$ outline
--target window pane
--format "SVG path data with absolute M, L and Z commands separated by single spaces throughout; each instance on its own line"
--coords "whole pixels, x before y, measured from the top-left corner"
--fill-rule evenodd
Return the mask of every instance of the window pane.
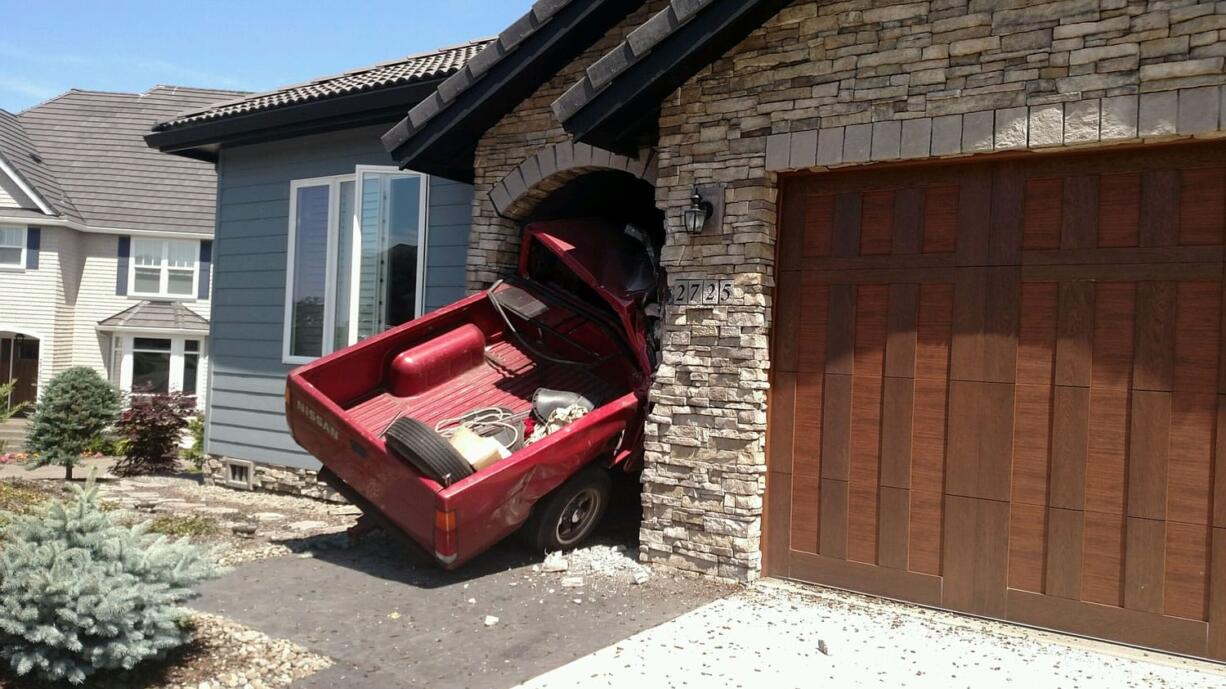
M 20 250 L 24 245 L 25 228 L 4 227 L 0 227 L 0 247 L 16 247 Z
M 193 271 L 173 270 L 168 271 L 168 293 L 173 295 L 186 296 L 192 295 L 194 284 L 194 275 Z
M 418 289 L 417 278 L 418 247 L 420 242 L 421 185 L 422 178 L 416 175 L 364 173 L 362 178 L 361 201 L 361 238 L 362 250 L 358 315 L 359 319 L 359 337 L 363 338 L 415 318 Z
M 22 250 L 17 248 L 10 248 L 0 247 L 0 264 L 7 265 L 20 265 Z
M 132 255 L 135 266 L 160 266 L 162 261 L 163 246 L 164 242 L 157 240 L 137 239 L 133 239 L 132 246 Z
M 187 353 L 184 357 L 183 388 L 184 393 L 190 395 L 196 395 L 199 358 L 199 354 Z
M 170 354 L 135 351 L 133 357 L 132 392 L 139 394 L 163 394 L 169 392 Z
M 200 348 L 200 341 L 196 340 L 185 340 L 185 351 L 190 352 L 198 352 Z
M 350 181 L 340 183 L 339 214 L 339 224 L 336 271 L 335 324 L 333 348 L 339 349 L 349 345 L 349 330 L 351 317 L 350 298 L 353 266 L 354 194 L 355 183 Z
M 199 247 L 196 242 L 182 241 L 171 241 L 169 244 L 169 266 L 176 268 L 194 268 L 198 257 Z
M 161 273 L 160 269 L 152 268 L 136 268 L 134 271 L 134 283 L 132 287 L 133 292 L 139 293 L 156 294 L 160 293 L 160 277 Z
M 296 223 L 294 229 L 293 281 L 291 288 L 290 354 L 294 356 L 318 357 L 322 354 L 322 346 L 325 297 L 325 282 L 328 223 L 329 186 L 299 187 L 294 201 L 296 205 Z
M 134 338 L 134 349 L 144 350 L 171 351 L 171 340 L 158 338 L 138 338 Z

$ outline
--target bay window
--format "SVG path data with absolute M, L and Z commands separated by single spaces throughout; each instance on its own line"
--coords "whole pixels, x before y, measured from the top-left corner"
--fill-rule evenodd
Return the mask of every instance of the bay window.
M 120 333 L 112 337 L 110 357 L 110 379 L 124 391 L 136 396 L 180 392 L 197 397 L 203 389 L 204 361 L 204 338 L 160 334 L 142 335 Z
M 283 358 L 288 363 L 303 363 L 417 317 L 422 312 L 426 233 L 427 178 L 419 174 L 378 167 L 358 166 L 353 175 L 292 181 L 290 197 L 286 302 Z
M 0 268 L 23 268 L 25 264 L 25 243 L 27 232 L 25 227 L 0 226 Z
M 191 298 L 196 295 L 199 249 L 199 241 L 181 240 L 132 238 L 132 256 L 129 279 L 130 295 L 148 297 Z

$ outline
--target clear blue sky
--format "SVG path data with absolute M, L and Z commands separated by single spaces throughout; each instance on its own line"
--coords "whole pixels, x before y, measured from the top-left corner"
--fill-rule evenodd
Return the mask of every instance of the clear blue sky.
M 4 29 L 0 34 L 0 107 L 15 113 L 71 88 L 139 92 L 157 84 L 168 84 L 258 91 L 496 34 L 531 7 L 531 0 L 195 0 L 0 0 Z

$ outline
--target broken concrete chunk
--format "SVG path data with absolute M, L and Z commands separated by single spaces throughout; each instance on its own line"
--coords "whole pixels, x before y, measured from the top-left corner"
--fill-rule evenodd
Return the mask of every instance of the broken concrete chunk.
M 561 586 L 565 588 L 578 588 L 584 586 L 584 579 L 581 577 L 567 577 L 562 579 Z
M 547 555 L 541 567 L 543 572 L 561 572 L 566 571 L 569 567 L 569 562 L 561 553 L 555 552 Z
M 651 575 L 646 569 L 638 569 L 633 574 L 633 580 L 634 584 L 639 585 L 646 584 L 649 580 Z
M 489 627 L 496 625 L 499 621 L 499 617 L 487 615 L 484 620 L 484 626 Z

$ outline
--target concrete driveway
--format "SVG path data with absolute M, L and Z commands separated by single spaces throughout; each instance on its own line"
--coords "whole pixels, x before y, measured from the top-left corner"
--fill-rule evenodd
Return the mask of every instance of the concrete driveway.
M 809 688 L 990 689 L 1009 687 L 1044 689 L 1117 689 L 1134 688 L 1223 689 L 1226 685 L 1226 666 L 1179 658 L 831 590 L 768 581 L 705 606 L 526 683 L 523 689 L 566 689 L 596 687 L 719 689 L 769 687 L 773 689 Z
M 513 542 L 503 544 L 457 572 L 447 573 L 412 558 L 396 545 L 376 535 L 347 550 L 324 550 L 309 559 L 287 557 L 246 564 L 224 578 L 204 584 L 193 608 L 223 615 L 272 636 L 291 640 L 335 660 L 334 667 L 293 684 L 294 688 L 390 689 L 405 687 L 508 688 L 713 601 L 733 589 L 694 580 L 655 576 L 645 584 L 635 586 L 630 577 L 533 571 L 540 559 Z M 562 586 L 571 583 L 582 575 L 582 587 Z M 499 618 L 487 627 L 486 616 Z

